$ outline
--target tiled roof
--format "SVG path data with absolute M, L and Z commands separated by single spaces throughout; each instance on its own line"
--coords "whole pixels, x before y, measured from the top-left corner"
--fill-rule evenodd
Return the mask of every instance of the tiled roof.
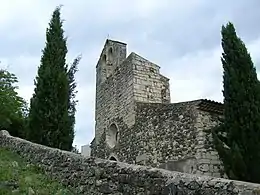
M 224 105 L 222 103 L 206 99 L 199 99 L 195 100 L 182 102 L 170 103 L 171 104 L 166 103 L 162 104 L 163 103 L 153 103 L 137 102 L 138 106 L 138 108 L 142 109 L 145 108 L 155 108 L 153 109 L 159 108 L 162 110 L 170 110 L 178 112 L 179 108 L 182 107 L 188 107 L 195 106 L 197 109 L 212 113 L 221 114 L 223 114 L 224 109 Z
M 222 103 L 206 99 L 202 99 L 198 101 L 199 103 L 197 104 L 198 108 L 199 109 L 205 111 L 214 113 L 223 114 L 224 109 L 224 105 Z

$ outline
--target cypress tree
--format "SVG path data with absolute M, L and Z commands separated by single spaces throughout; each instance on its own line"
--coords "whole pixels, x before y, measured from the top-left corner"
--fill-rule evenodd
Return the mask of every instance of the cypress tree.
M 222 132 L 222 139 L 220 138 L 217 142 L 217 149 L 222 160 L 227 174 L 232 179 L 254 182 L 260 182 L 260 100 L 259 82 L 257 78 L 256 70 L 245 45 L 241 39 L 237 36 L 234 25 L 229 22 L 226 26 L 222 26 L 222 45 L 223 51 L 221 59 L 224 71 L 223 80 L 223 84 L 224 88 L 223 92 L 224 98 L 224 118 L 223 123 L 220 127 L 219 131 Z
M 34 142 L 48 146 L 65 150 L 70 150 L 71 138 L 70 118 L 68 113 L 69 105 L 69 82 L 66 61 L 67 48 L 66 39 L 64 36 L 64 31 L 62 28 L 63 23 L 62 23 L 60 15 L 60 6 L 54 10 L 49 26 L 46 31 L 46 45 L 42 54 L 40 67 L 38 69 L 38 75 L 35 81 L 35 88 L 33 96 L 30 103 L 28 139 Z

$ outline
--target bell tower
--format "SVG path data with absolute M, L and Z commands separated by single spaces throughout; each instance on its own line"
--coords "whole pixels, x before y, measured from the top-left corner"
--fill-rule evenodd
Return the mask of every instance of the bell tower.
M 114 117 L 118 112 L 117 105 L 121 103 L 117 96 L 119 95 L 118 87 L 117 86 L 119 82 L 117 80 L 118 75 L 114 75 L 116 71 L 117 66 L 118 68 L 126 58 L 126 44 L 121 42 L 116 41 L 107 39 L 105 43 L 104 47 L 102 51 L 96 67 L 96 94 L 95 117 L 96 124 L 95 131 L 95 137 L 97 144 L 99 141 L 99 139 L 104 130 L 105 126 L 106 128 L 109 119 Z
M 128 143 L 130 137 L 135 135 L 130 134 L 133 128 L 138 128 L 138 109 L 139 103 L 170 103 L 169 83 L 169 79 L 160 74 L 160 67 L 133 52 L 126 58 L 126 44 L 124 43 L 112 40 L 107 40 L 102 51 L 96 67 L 96 93 L 95 116 L 95 140 L 92 145 L 92 155 L 101 158 L 109 158 L 112 156 L 116 159 L 122 160 L 126 159 L 127 152 L 132 143 Z M 127 151 L 123 150 L 128 147 Z
M 126 44 L 120 42 L 107 39 L 104 47 L 102 51 L 98 62 L 96 68 L 96 83 L 98 88 L 98 85 L 103 83 L 114 71 L 117 66 L 122 63 L 122 62 L 126 57 Z

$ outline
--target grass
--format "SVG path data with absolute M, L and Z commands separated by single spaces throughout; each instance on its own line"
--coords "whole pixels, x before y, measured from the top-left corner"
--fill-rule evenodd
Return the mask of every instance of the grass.
M 13 195 L 17 194 L 22 195 L 33 195 L 31 194 L 40 195 L 72 195 L 72 193 L 58 182 L 50 179 L 36 166 L 28 164 L 21 158 L 18 155 L 0 147 L 0 195 Z

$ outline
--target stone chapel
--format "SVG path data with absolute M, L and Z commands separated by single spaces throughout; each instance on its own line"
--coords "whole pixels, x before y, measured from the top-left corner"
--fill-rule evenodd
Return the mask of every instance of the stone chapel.
M 170 96 L 169 78 L 167 78 L 160 73 L 160 67 L 146 59 L 133 52 L 127 56 L 127 44 L 112 40 L 106 40 L 104 47 L 96 66 L 96 91 L 95 114 L 95 137 L 91 144 L 91 155 L 99 158 L 166 169 L 173 171 L 218 177 L 222 177 L 222 168 L 218 154 L 214 149 L 210 129 L 219 124 L 219 119 L 223 114 L 223 104 L 209 100 L 201 99 L 185 102 L 171 103 Z

